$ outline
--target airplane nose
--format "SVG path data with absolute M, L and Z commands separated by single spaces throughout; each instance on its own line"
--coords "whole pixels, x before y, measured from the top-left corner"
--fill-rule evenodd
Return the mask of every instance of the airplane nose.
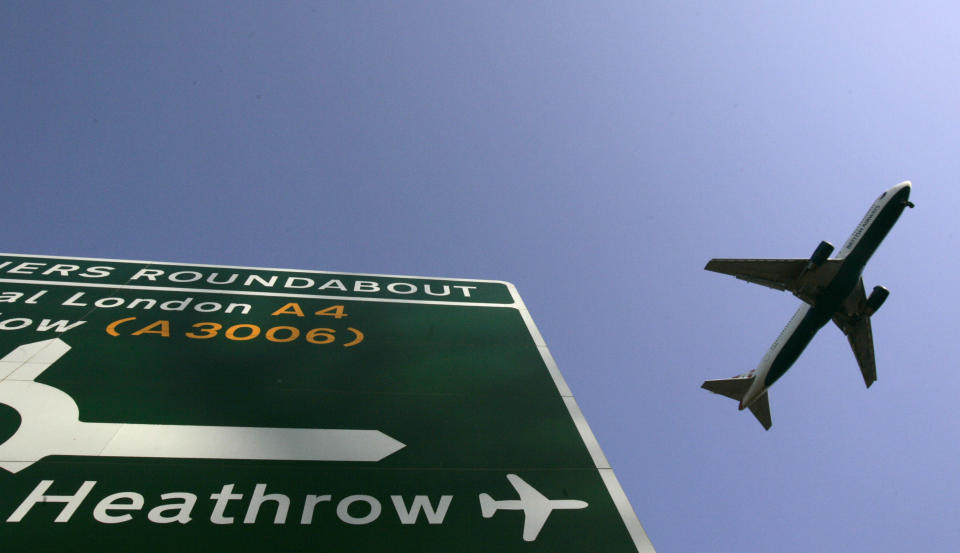
M 907 207 L 913 208 L 914 204 L 908 200 L 909 198 L 912 186 L 911 181 L 905 181 L 893 187 L 894 196 L 891 201 L 899 202 L 900 205 Z

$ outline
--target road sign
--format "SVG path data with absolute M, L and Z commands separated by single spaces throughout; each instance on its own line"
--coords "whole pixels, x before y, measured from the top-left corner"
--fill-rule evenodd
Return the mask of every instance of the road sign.
M 387 276 L 0 254 L 0 543 L 3 551 L 220 551 L 625 552 L 654 551 L 514 287 L 504 282 Z

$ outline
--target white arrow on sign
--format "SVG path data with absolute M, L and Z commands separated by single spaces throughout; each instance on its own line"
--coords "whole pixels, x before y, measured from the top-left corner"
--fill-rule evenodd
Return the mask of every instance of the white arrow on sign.
M 377 430 L 325 429 L 139 424 L 121 423 L 89 423 L 79 421 L 79 409 L 73 398 L 59 389 L 33 380 L 49 366 L 70 350 L 70 346 L 58 338 L 19 346 L 0 360 L 0 401 L 18 411 L 21 417 L 20 427 L 0 448 L 0 468 L 15 473 L 50 455 L 220 459 L 336 461 L 376 462 L 403 448 L 404 444 Z

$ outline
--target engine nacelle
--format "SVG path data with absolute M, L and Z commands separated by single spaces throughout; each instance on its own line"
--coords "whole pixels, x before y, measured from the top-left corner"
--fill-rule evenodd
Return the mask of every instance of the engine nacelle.
M 874 314 L 881 306 L 889 296 L 889 290 L 882 286 L 875 286 L 872 291 L 866 302 L 866 314 L 869 316 Z
M 813 253 L 806 268 L 807 270 L 811 270 L 815 269 L 821 265 L 827 260 L 834 249 L 834 246 L 830 243 L 822 240 Z

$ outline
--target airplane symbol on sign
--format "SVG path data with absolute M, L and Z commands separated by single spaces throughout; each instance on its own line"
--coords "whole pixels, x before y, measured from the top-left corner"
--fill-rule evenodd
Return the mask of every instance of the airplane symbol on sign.
M 21 417 L 20 427 L 0 448 L 0 467 L 14 474 L 49 455 L 221 459 L 335 461 L 378 461 L 403 448 L 404 444 L 377 430 L 281 428 L 80 422 L 79 407 L 72 397 L 60 389 L 33 380 L 70 350 L 70 346 L 58 338 L 18 346 L 0 360 L 0 402 L 14 408 Z
M 553 510 L 582 509 L 588 506 L 587 502 L 576 500 L 551 500 L 547 498 L 532 486 L 514 474 L 508 474 L 507 478 L 519 495 L 520 500 L 495 500 L 488 494 L 484 493 L 479 495 L 479 499 L 483 518 L 491 518 L 497 510 L 523 510 L 525 518 L 523 532 L 523 540 L 528 542 L 535 540 Z

